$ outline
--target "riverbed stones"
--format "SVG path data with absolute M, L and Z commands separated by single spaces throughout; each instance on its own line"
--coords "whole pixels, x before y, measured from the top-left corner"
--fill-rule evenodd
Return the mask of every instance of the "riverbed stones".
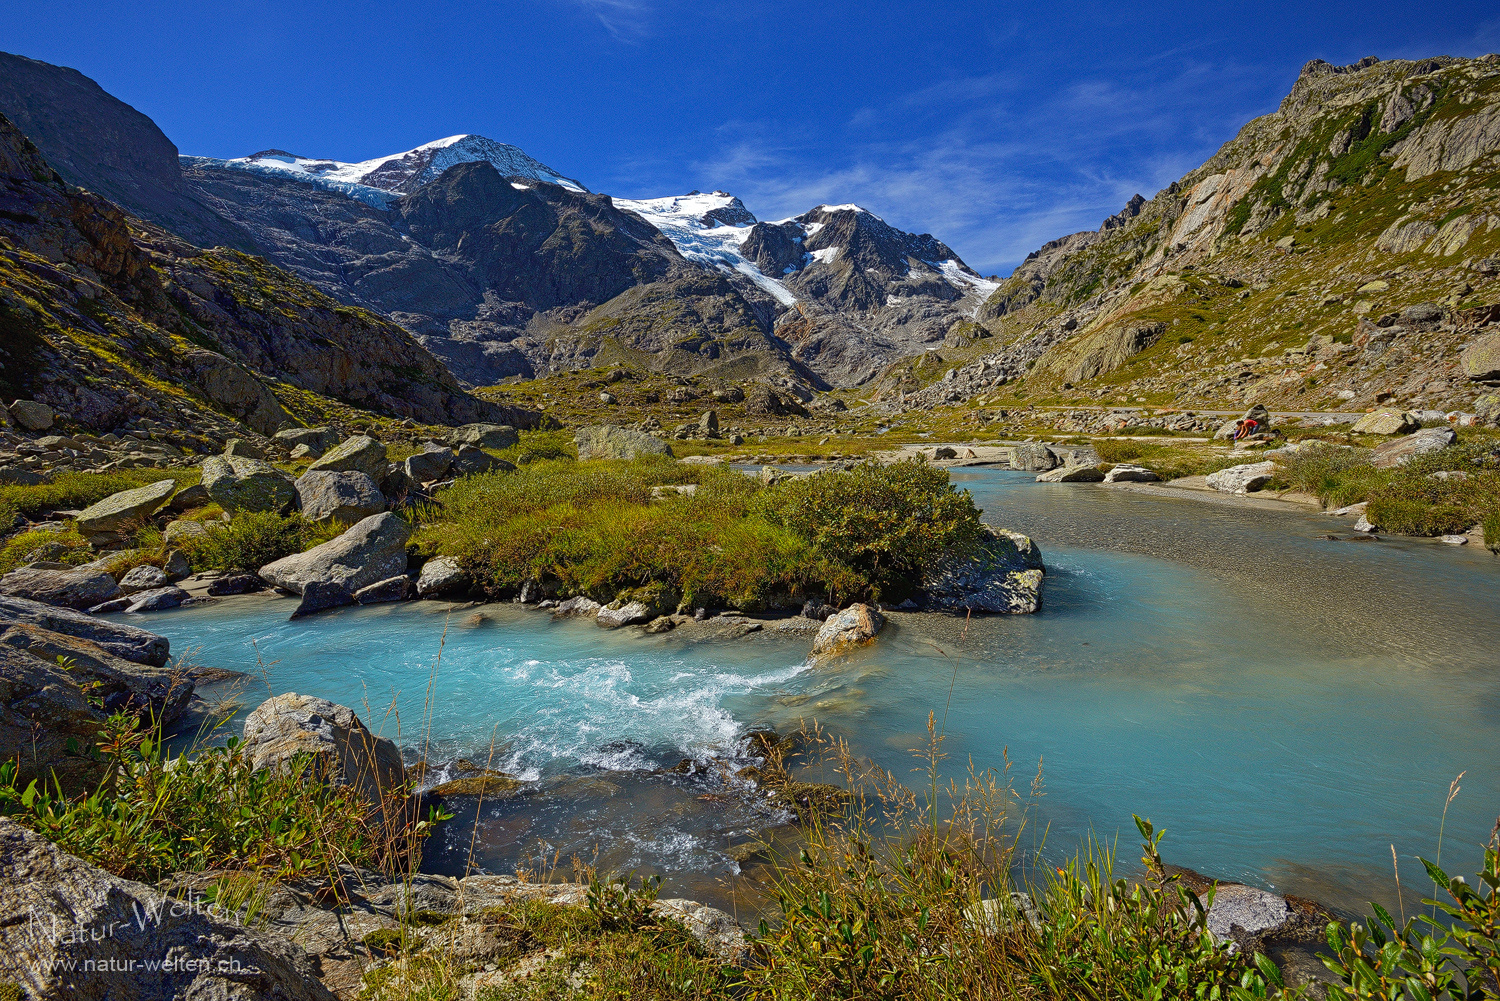
M 373 479 L 383 476 L 386 468 L 387 454 L 386 445 L 367 435 L 355 435 L 339 444 L 309 466 L 309 471 L 325 471 L 332 472 L 355 471 L 363 473 Z
M 931 607 L 983 613 L 1010 614 L 1028 614 L 1037 611 L 1041 604 L 1041 587 L 1045 568 L 1039 549 L 1029 537 L 1006 529 L 995 530 L 984 525 L 984 533 L 973 555 L 940 557 L 926 572 L 924 585 Z
M 210 497 L 228 511 L 279 512 L 286 510 L 295 502 L 296 493 L 292 478 L 265 461 L 238 456 L 220 456 L 207 457 L 202 464 L 202 483 Z
M 129 596 L 139 592 L 162 587 L 169 583 L 167 574 L 161 569 L 150 565 L 142 565 L 131 569 L 121 577 L 118 583 L 121 590 Z
M 336 522 L 348 525 L 385 510 L 387 506 L 386 498 L 375 481 L 364 472 L 348 470 L 344 471 L 310 470 L 294 481 L 303 520 L 312 523 Z
M 1404 465 L 1417 456 L 1440 451 L 1457 443 L 1457 434 L 1451 426 L 1440 426 L 1420 430 L 1406 436 L 1382 443 L 1373 450 L 1372 463 L 1376 468 L 1388 468 Z
M 1351 428 L 1352 433 L 1382 435 L 1406 435 L 1420 428 L 1421 423 L 1417 416 L 1409 412 L 1392 410 L 1377 410 L 1361 417 Z
M 1102 482 L 1107 475 L 1095 465 L 1068 465 L 1055 468 L 1046 472 L 1040 473 L 1036 478 L 1036 482 L 1047 483 L 1091 483 Z
M 656 615 L 649 606 L 639 601 L 631 601 L 617 608 L 609 606 L 600 608 L 596 616 L 596 623 L 603 628 L 618 628 L 628 625 L 647 623 Z
M 33 626 L 88 642 L 123 660 L 158 668 L 166 663 L 170 650 L 169 641 L 164 637 L 133 626 L 102 620 L 82 612 L 15 597 L 0 597 L 0 629 L 17 625 Z
M 177 488 L 176 480 L 164 479 L 147 485 L 115 493 L 84 509 L 76 518 L 78 531 L 87 537 L 107 533 L 114 533 L 138 527 L 168 501 Z
M 854 604 L 825 620 L 815 636 L 811 653 L 818 658 L 836 656 L 872 642 L 885 624 L 885 617 L 872 606 L 864 604 Z
M 147 885 L 123 879 L 85 862 L 8 819 L 0 818 L 0 983 L 9 982 L 21 988 L 18 997 L 67 998 L 77 1001 L 164 1001 L 176 998 L 211 998 L 220 1001 L 335 1001 L 335 995 L 322 985 L 306 952 L 283 936 L 224 917 L 216 907 L 184 905 Z M 146 968 L 144 960 L 177 960 Z
M 102 570 L 85 568 L 57 569 L 23 567 L 0 577 L 0 593 L 6 596 L 75 609 L 86 609 L 121 596 L 123 592 L 112 576 Z
M 1157 482 L 1160 478 L 1154 471 L 1137 465 L 1125 464 L 1117 464 L 1104 476 L 1104 482 L 1108 483 L 1125 482 Z
M 405 770 L 399 750 L 390 739 L 372 735 L 351 709 L 311 696 L 288 693 L 267 700 L 245 717 L 243 750 L 254 768 L 289 769 L 300 754 L 312 756 L 306 776 L 336 786 L 350 786 L 356 789 L 372 813 L 380 810 L 389 794 L 405 782 Z
M 1274 477 L 1276 465 L 1270 460 L 1261 462 L 1237 465 L 1209 474 L 1206 478 L 1206 485 L 1212 489 L 1222 492 L 1242 495 L 1260 489 Z
M 174 584 L 143 591 L 132 596 L 130 603 L 123 610 L 128 613 L 138 613 L 168 609 L 178 607 L 191 598 L 190 594 L 183 589 Z
M 393 513 L 385 512 L 362 519 L 336 538 L 303 553 L 290 555 L 261 567 L 258 575 L 269 584 L 300 595 L 308 581 L 338 582 L 351 592 L 406 571 L 406 545 L 409 535 L 409 525 Z
M 645 455 L 657 455 L 672 456 L 671 448 L 664 440 L 643 432 L 607 424 L 583 426 L 575 432 L 574 441 L 578 448 L 580 460 L 601 459 L 632 459 Z
M 422 567 L 416 586 L 418 595 L 423 598 L 435 598 L 467 591 L 470 585 L 469 577 L 457 560 L 452 557 L 437 557 L 427 561 Z
M 468 445 L 483 449 L 502 450 L 516 445 L 519 441 L 517 430 L 512 426 L 481 423 L 463 425 L 454 429 L 446 438 L 447 443 L 455 449 Z
M 413 482 L 421 484 L 442 480 L 448 473 L 455 458 L 454 452 L 449 448 L 429 442 L 422 451 L 409 456 L 403 463 L 406 474 Z

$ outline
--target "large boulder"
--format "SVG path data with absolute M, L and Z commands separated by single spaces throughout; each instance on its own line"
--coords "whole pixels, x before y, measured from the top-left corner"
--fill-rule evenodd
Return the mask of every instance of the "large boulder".
M 479 448 L 501 450 L 516 445 L 519 439 L 516 429 L 512 426 L 481 423 L 462 425 L 453 430 L 446 438 L 447 443 L 456 449 L 466 445 L 471 445 Z
M 269 511 L 280 512 L 289 508 L 295 501 L 296 493 L 292 478 L 265 461 L 236 456 L 219 455 L 206 458 L 202 465 L 202 483 L 211 498 L 227 510 L 257 512 Z
M 616 628 L 633 624 L 643 624 L 654 618 L 656 613 L 644 603 L 637 600 L 622 604 L 619 608 L 608 606 L 599 609 L 596 618 L 596 623 L 603 628 Z
M 812 654 L 816 657 L 835 656 L 873 641 L 885 623 L 885 619 L 878 610 L 866 604 L 855 604 L 827 618 L 817 632 L 812 647 Z
M 89 642 L 124 660 L 155 667 L 164 666 L 171 652 L 167 638 L 133 626 L 107 621 L 84 613 L 21 598 L 0 597 L 0 628 L 16 625 L 34 626 Z
M 110 713 L 146 714 L 168 725 L 180 719 L 192 696 L 193 684 L 167 668 L 128 661 L 91 642 L 28 623 L 7 625 L 0 634 L 0 760 L 18 761 L 21 788 L 34 778 L 44 783 L 52 773 L 73 789 L 99 774 L 99 762 L 86 751 L 96 743 Z
M 1351 429 L 1353 433 L 1384 435 L 1397 435 L 1408 434 L 1420 428 L 1421 422 L 1414 413 L 1391 410 L 1378 410 L 1365 415 L 1355 422 Z
M 425 598 L 434 598 L 466 591 L 471 587 L 470 578 L 454 557 L 437 557 L 427 561 L 422 567 L 416 586 L 418 596 Z
M 454 452 L 449 448 L 431 443 L 427 443 L 423 450 L 408 457 L 403 463 L 404 471 L 412 482 L 419 484 L 441 480 L 447 476 L 455 458 Z
M 10 996 L 78 1001 L 165 1001 L 190 998 L 217 1001 L 335 1001 L 303 949 L 280 935 L 251 927 L 199 902 L 184 903 L 142 883 L 122 879 L 65 852 L 51 842 L 7 818 L 0 818 L 0 987 L 9 982 L 20 989 Z
M 391 740 L 371 734 L 351 709 L 319 698 L 288 692 L 265 701 L 245 718 L 243 750 L 253 767 L 287 769 L 298 755 L 310 755 L 310 776 L 334 786 L 353 786 L 372 811 L 378 811 L 406 780 L 401 754 Z
M 462 445 L 458 450 L 452 464 L 450 472 L 455 476 L 473 475 L 497 470 L 510 471 L 516 468 L 512 463 L 494 457 L 479 447 L 471 445 Z
M 162 610 L 178 607 L 191 598 L 190 593 L 174 585 L 168 585 L 140 592 L 132 596 L 129 604 L 122 610 L 128 613 L 137 613 Z
M 23 567 L 0 577 L 0 595 L 77 609 L 86 609 L 121 596 L 123 592 L 112 576 L 100 569 L 81 568 L 67 569 L 47 569 Z
M 387 499 L 373 479 L 367 474 L 357 471 L 310 470 L 294 481 L 303 520 L 314 523 L 333 521 L 350 524 L 383 511 L 387 508 Z
M 8 409 L 10 419 L 23 429 L 34 431 L 46 430 L 51 428 L 55 416 L 51 406 L 33 401 L 17 400 Z
M 1037 443 L 1023 443 L 1006 449 L 1011 469 L 1038 472 L 1051 470 L 1058 465 L 1057 457 L 1047 446 Z
M 1460 365 L 1465 375 L 1471 380 L 1488 382 L 1500 380 L 1500 332 L 1494 332 L 1481 337 L 1464 349 L 1460 356 Z
M 1236 465 L 1206 476 L 1206 483 L 1212 489 L 1227 493 L 1244 494 L 1260 489 L 1274 477 L 1276 467 L 1273 461 L 1268 460 L 1262 462 Z
M 578 429 L 574 437 L 580 460 L 601 459 L 632 459 L 645 455 L 657 455 L 672 456 L 671 448 L 664 440 L 642 432 L 612 425 L 590 425 Z
M 138 527 L 172 497 L 177 488 L 176 480 L 164 479 L 148 485 L 115 493 L 85 508 L 76 518 L 78 531 L 85 536 L 117 532 Z
M 356 435 L 346 440 L 309 465 L 309 471 L 356 471 L 364 473 L 373 479 L 383 476 L 386 469 L 387 454 L 386 445 L 367 435 Z
M 338 440 L 337 434 L 330 427 L 314 427 L 312 428 L 291 428 L 276 432 L 273 438 L 290 450 L 300 445 L 307 449 L 306 453 L 315 458 L 322 457 Z
M 307 551 L 282 558 L 260 568 L 259 575 L 269 584 L 300 595 L 308 581 L 338 582 L 352 593 L 368 585 L 405 572 L 407 563 L 406 546 L 410 531 L 407 523 L 392 513 L 386 512 L 362 519 L 336 538 Z
M 143 565 L 132 568 L 119 579 L 119 587 L 127 595 L 162 587 L 169 583 L 167 574 L 160 568 L 150 565 Z
M 1442 450 L 1456 444 L 1457 434 L 1451 426 L 1441 426 L 1421 430 L 1406 436 L 1382 443 L 1373 450 L 1372 464 L 1378 468 L 1387 468 L 1404 465 L 1416 456 Z
M 1255 433 L 1259 433 L 1269 430 L 1272 422 L 1270 413 L 1262 404 L 1256 404 L 1247 410 L 1242 418 L 1225 422 L 1219 426 L 1213 437 L 1225 439 L 1233 438 L 1239 429 L 1242 421 L 1252 420 L 1256 422 Z
M 212 401 L 261 434 L 270 434 L 292 419 L 268 387 L 246 369 L 219 353 L 203 349 L 191 349 L 182 357 L 180 371 Z
M 1006 529 L 995 531 L 986 526 L 980 543 L 973 555 L 944 557 L 927 570 L 924 582 L 930 604 L 935 607 L 984 613 L 1026 614 L 1036 612 L 1041 604 L 1040 590 L 1045 568 L 1039 549 L 1029 537 Z

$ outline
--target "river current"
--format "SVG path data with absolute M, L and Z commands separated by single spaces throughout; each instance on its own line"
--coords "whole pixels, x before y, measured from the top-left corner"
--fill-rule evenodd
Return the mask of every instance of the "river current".
M 1166 829 L 1166 859 L 1217 876 L 1305 895 L 1354 913 L 1369 899 L 1393 900 L 1392 846 L 1407 887 L 1421 883 L 1418 856 L 1434 857 L 1449 782 L 1464 773 L 1448 811 L 1442 851 L 1450 871 L 1469 871 L 1500 812 L 1500 560 L 1478 547 L 1455 548 L 1421 540 L 1326 541 L 1348 524 L 1318 514 L 1238 509 L 1093 485 L 1046 485 L 1007 470 L 954 469 L 953 480 L 971 491 L 989 523 L 1031 534 L 1049 566 L 1039 615 L 962 619 L 900 615 L 872 648 L 827 667 L 806 667 L 807 640 L 763 636 L 711 644 L 602 628 L 514 606 L 455 607 L 429 602 L 345 609 L 290 622 L 291 599 L 260 596 L 140 617 L 198 663 L 249 672 L 254 679 L 237 698 L 251 708 L 270 691 L 312 694 L 354 707 L 371 728 L 395 739 L 411 760 L 468 758 L 529 780 L 528 794 L 458 813 L 429 852 L 428 868 L 457 873 L 470 864 L 501 872 L 580 854 L 610 869 L 663 873 L 667 891 L 724 901 L 743 877 L 728 849 L 779 818 L 706 780 L 652 774 L 685 759 L 730 757 L 750 729 L 789 730 L 812 718 L 862 756 L 917 784 L 912 755 L 933 712 L 943 727 L 946 773 L 1001 767 L 1007 750 L 1022 794 L 1040 761 L 1045 790 L 1027 830 L 1046 833 L 1043 855 L 1062 859 L 1091 834 L 1120 841 L 1122 859 L 1134 856 L 1133 812 Z

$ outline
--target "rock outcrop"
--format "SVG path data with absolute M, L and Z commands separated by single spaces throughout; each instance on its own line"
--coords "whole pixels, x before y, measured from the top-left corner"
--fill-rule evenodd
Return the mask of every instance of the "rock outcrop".
M 85 568 L 63 568 L 54 566 L 25 566 L 0 577 L 0 595 L 75 609 L 88 609 L 121 596 L 123 592 L 113 577 L 102 570 Z
M 170 645 L 166 638 L 133 626 L 101 619 L 84 613 L 29 600 L 11 597 L 0 597 L 0 629 L 15 625 L 33 626 L 94 644 L 106 651 L 125 660 L 160 668 L 169 659 Z
M 0 981 L 17 984 L 28 998 L 66 998 L 72 1001 L 173 1001 L 187 997 L 225 1001 L 335 1001 L 335 995 L 321 984 L 306 953 L 281 935 L 247 927 L 201 899 L 193 902 L 175 901 L 152 887 L 120 878 L 68 854 L 8 818 L 0 817 Z

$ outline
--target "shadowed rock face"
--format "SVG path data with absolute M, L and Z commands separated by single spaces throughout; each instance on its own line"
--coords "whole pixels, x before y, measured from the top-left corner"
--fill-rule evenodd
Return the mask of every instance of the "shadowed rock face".
M 78 71 L 7 53 L 0 53 L 0 111 L 39 147 L 43 155 L 66 181 L 105 197 L 133 213 L 202 246 L 224 245 L 251 252 L 257 251 L 253 237 L 209 208 L 184 184 L 177 149 L 150 118 L 112 96 Z

